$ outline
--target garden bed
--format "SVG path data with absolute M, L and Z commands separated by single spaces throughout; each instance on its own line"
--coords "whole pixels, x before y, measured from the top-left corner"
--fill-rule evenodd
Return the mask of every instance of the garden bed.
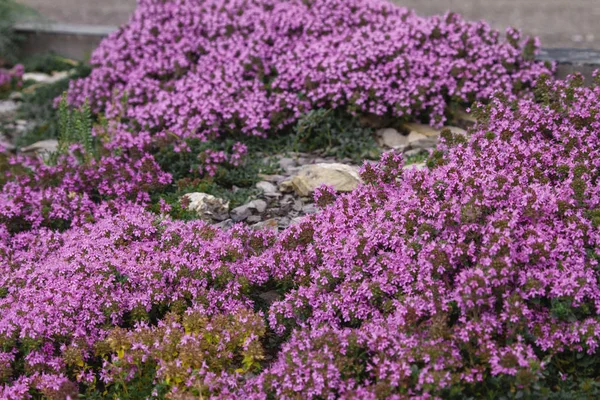
M 577 75 L 561 82 L 551 78 L 555 66 L 535 59 L 538 43 L 509 29 L 505 38 L 483 23 L 466 22 L 455 14 L 425 18 L 383 1 L 166 1 L 142 0 L 130 22 L 101 43 L 90 65 L 63 65 L 66 76 L 45 75 L 56 82 L 34 82 L 20 70 L 11 71 L 10 99 L 20 106 L 6 119 L 17 147 L 0 153 L 0 398 L 220 398 L 224 399 L 595 398 L 599 393 L 597 349 L 600 338 L 599 229 L 600 92 Z M 20 129 L 19 117 L 33 123 Z

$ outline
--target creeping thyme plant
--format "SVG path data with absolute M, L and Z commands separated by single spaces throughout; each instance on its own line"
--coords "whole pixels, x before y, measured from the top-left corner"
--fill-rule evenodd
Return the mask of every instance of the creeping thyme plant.
M 509 31 L 506 41 L 484 24 L 466 22 L 455 16 L 423 18 L 379 0 L 231 1 L 141 0 L 131 21 L 96 50 L 92 75 L 73 84 L 68 98 L 80 111 L 69 112 L 62 102 L 60 151 L 45 159 L 2 153 L 0 164 L 0 398 L 342 399 L 595 398 L 600 395 L 598 348 L 600 341 L 600 86 L 584 87 L 578 75 L 563 83 L 547 77 L 548 67 L 530 60 L 533 42 L 520 40 L 517 32 Z M 427 160 L 427 169 L 404 169 L 401 154 L 385 153 L 377 164 L 364 163 L 361 174 L 364 184 L 350 194 L 336 194 L 329 186 L 317 189 L 314 200 L 322 210 L 280 233 L 237 225 L 227 231 L 198 220 L 189 221 L 169 216 L 171 206 L 160 196 L 190 175 L 220 179 L 247 162 L 243 134 L 266 143 L 286 129 L 307 113 L 368 114 L 443 123 L 451 103 L 472 103 L 478 121 L 468 138 L 443 130 L 441 142 Z M 221 136 L 219 149 L 204 144 Z

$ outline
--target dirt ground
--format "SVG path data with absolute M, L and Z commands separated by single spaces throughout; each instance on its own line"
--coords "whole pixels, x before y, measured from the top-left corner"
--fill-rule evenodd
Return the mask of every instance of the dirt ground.
M 484 19 L 490 22 L 495 28 L 502 29 L 508 26 L 513 26 L 522 30 L 527 34 L 539 36 L 544 47 L 570 47 L 600 49 L 600 0 L 394 0 L 400 5 L 415 9 L 421 15 L 439 14 L 451 10 L 460 13 L 469 19 L 477 20 Z M 44 16 L 54 21 L 77 24 L 118 25 L 126 21 L 129 15 L 135 7 L 135 0 L 17 0 L 38 9 Z

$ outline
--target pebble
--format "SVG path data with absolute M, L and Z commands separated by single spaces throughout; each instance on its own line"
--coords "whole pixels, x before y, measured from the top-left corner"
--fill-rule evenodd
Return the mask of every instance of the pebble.
M 185 194 L 183 197 L 187 198 L 189 202 L 188 210 L 196 212 L 198 216 L 205 220 L 213 219 L 221 221 L 228 219 L 229 202 L 206 193 L 198 192 Z
M 3 100 L 5 101 L 0 101 L 0 121 L 3 120 L 8 120 L 13 118 L 17 111 L 19 107 L 18 103 L 12 100 Z
M 269 219 L 261 222 L 259 222 L 253 225 L 252 228 L 256 230 L 271 230 L 277 232 L 278 230 L 278 223 L 277 219 L 273 218 Z
M 257 199 L 248 203 L 233 209 L 230 214 L 232 219 L 236 222 L 239 222 L 248 219 L 255 212 L 261 214 L 265 212 L 267 208 L 267 202 L 261 199 Z M 251 222 L 258 222 L 256 221 L 248 221 Z
M 349 165 L 338 163 L 333 164 L 315 164 L 303 166 L 296 175 L 294 175 L 290 181 L 284 182 L 280 185 L 280 189 L 287 191 L 291 188 L 300 196 L 309 196 L 317 188 L 323 185 L 331 185 L 336 191 L 347 192 L 354 190 L 361 182 L 357 168 Z
M 293 171 L 293 168 L 297 167 L 297 163 L 294 159 L 285 157 L 280 159 L 279 160 L 279 164 L 280 168 L 289 173 Z
M 54 152 L 58 150 L 58 141 L 54 139 L 49 139 L 45 140 L 39 141 L 23 148 L 21 150 L 22 153 L 34 153 L 40 155 L 48 154 Z
M 302 207 L 302 212 L 304 212 L 306 214 L 314 214 L 318 212 L 318 209 L 316 205 L 314 204 L 307 204 Z
M 256 184 L 256 187 L 262 191 L 266 196 L 281 196 L 281 193 L 278 192 L 277 188 L 273 183 L 266 181 L 261 181 Z

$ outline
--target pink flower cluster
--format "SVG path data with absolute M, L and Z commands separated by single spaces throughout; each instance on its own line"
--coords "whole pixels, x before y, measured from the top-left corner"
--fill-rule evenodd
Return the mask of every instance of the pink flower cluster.
M 82 388 L 130 383 L 152 370 L 154 397 L 245 399 L 289 398 L 365 399 L 444 398 L 456 384 L 466 390 L 495 376 L 510 380 L 512 386 L 527 390 L 546 379 L 542 373 L 555 356 L 568 351 L 584 356 L 596 354 L 600 340 L 600 295 L 598 259 L 600 248 L 600 88 L 581 88 L 576 78 L 571 84 L 540 82 L 535 98 L 509 102 L 497 99 L 479 110 L 479 122 L 469 139 L 444 132 L 442 142 L 429 161 L 429 170 L 403 169 L 401 156 L 388 152 L 377 165 L 365 165 L 361 174 L 366 184 L 352 193 L 337 196 L 328 188 L 318 191 L 317 201 L 326 208 L 280 234 L 237 226 L 227 233 L 199 222 L 173 221 L 148 212 L 138 205 L 123 206 L 118 212 L 105 205 L 96 210 L 96 220 L 60 233 L 45 229 L 9 235 L 5 229 L 0 236 L 0 358 L 0 398 L 21 398 L 30 389 L 67 393 L 76 381 Z M 264 295 L 275 292 L 274 299 L 264 306 Z
M 302 115 L 315 108 L 343 108 L 355 113 L 371 113 L 409 119 L 422 118 L 440 126 L 445 120 L 444 111 L 449 103 L 468 103 L 489 98 L 496 91 L 511 93 L 527 88 L 548 68 L 532 59 L 538 45 L 534 39 L 523 39 L 517 31 L 508 29 L 506 39 L 483 22 L 468 22 L 453 14 L 437 17 L 418 17 L 413 12 L 383 0 L 205 0 L 141 0 L 130 22 L 103 42 L 92 57 L 93 71 L 90 77 L 72 83 L 69 95 L 71 103 L 78 105 L 89 99 L 95 110 L 106 110 L 109 115 L 123 114 L 152 133 L 205 139 L 234 132 L 263 136 L 295 121 Z M 128 99 L 126 110 L 122 110 L 122 98 Z
M 78 225 L 86 221 L 93 220 L 95 211 L 102 202 L 110 201 L 117 209 L 119 204 L 134 202 L 138 204 L 147 204 L 150 199 L 149 194 L 171 183 L 171 176 L 160 169 L 153 156 L 144 151 L 143 140 L 131 141 L 128 132 L 116 131 L 112 137 L 113 141 L 101 147 L 101 155 L 97 158 L 87 157 L 81 145 L 72 145 L 69 150 L 69 154 L 61 156 L 55 164 L 49 165 L 40 157 L 33 158 L 29 156 L 0 153 L 0 165 L 3 175 L 0 179 L 0 224 L 11 233 L 43 227 L 63 229 L 72 225 Z
M 248 149 L 246 145 L 239 142 L 233 144 L 231 151 L 231 155 L 222 150 L 219 151 L 210 149 L 205 150 L 199 157 L 201 162 L 201 172 L 211 177 L 215 176 L 219 167 L 225 164 L 228 164 L 234 167 L 238 167 L 241 166 Z
M 0 68 L 0 92 L 11 90 L 13 87 L 20 87 L 22 83 L 21 81 L 24 73 L 24 67 L 20 64 L 16 64 L 13 68 L 9 70 Z

